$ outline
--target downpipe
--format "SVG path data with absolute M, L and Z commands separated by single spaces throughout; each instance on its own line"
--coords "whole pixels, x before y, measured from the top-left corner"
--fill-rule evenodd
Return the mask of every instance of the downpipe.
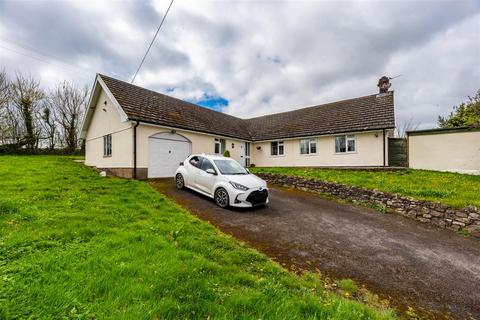
M 136 123 L 133 128 L 133 159 L 134 163 L 133 179 L 137 179 L 137 128 L 139 124 L 139 121 L 136 121 Z

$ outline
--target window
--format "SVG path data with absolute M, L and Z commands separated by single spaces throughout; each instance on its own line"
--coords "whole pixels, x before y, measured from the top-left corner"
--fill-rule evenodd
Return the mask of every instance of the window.
M 316 140 L 314 139 L 304 139 L 300 140 L 300 154 L 316 154 L 317 152 L 316 144 Z
M 112 156 L 112 138 L 111 134 L 110 134 L 103 137 L 104 157 L 108 157 Z
M 277 156 L 282 155 L 284 155 L 284 142 L 282 141 L 274 141 L 276 142 L 271 142 L 271 155 Z
M 203 159 L 203 160 L 201 164 L 201 168 L 202 170 L 207 171 L 207 169 L 213 169 L 216 173 L 216 171 L 212 163 L 208 159 L 204 158 Z
M 226 143 L 225 139 L 223 139 L 215 138 L 214 147 L 214 153 L 217 154 L 222 154 L 225 152 L 226 148 Z
M 353 135 L 347 135 L 347 152 L 355 152 L 356 150 L 356 143 L 355 136 Z
M 338 153 L 352 153 L 356 152 L 356 140 L 355 135 L 343 135 L 341 136 L 336 136 L 335 139 L 335 152 Z
M 201 164 L 201 162 L 202 162 L 200 157 L 196 156 L 195 156 L 193 157 L 192 157 L 189 161 L 191 165 L 195 167 L 200 168 Z

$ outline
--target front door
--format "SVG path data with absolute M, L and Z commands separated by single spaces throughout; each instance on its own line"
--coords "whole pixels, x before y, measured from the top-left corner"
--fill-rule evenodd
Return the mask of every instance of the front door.
M 245 146 L 243 144 L 239 143 L 238 153 L 239 161 L 240 164 L 245 167 Z
M 239 153 L 239 162 L 242 166 L 247 167 L 251 166 L 250 165 L 250 143 L 248 142 L 243 143 L 245 144 L 240 144 Z
M 245 158 L 245 162 L 244 166 L 246 167 L 250 167 L 250 142 L 245 142 L 245 155 L 244 160 Z

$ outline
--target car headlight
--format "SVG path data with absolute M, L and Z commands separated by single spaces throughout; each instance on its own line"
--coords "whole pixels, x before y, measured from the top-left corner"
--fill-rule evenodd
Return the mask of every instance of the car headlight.
M 249 188 L 245 186 L 235 182 L 231 181 L 229 183 L 236 189 L 244 191 L 247 191 Z

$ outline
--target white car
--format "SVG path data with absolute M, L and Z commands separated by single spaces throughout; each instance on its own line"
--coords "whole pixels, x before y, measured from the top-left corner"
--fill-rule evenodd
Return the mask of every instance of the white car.
M 175 184 L 178 189 L 188 188 L 198 192 L 214 199 L 217 205 L 223 208 L 230 206 L 235 207 L 247 207 L 262 206 L 268 204 L 268 190 L 266 182 L 260 178 L 252 174 L 233 159 L 226 157 L 201 154 L 202 155 L 191 155 L 185 161 L 181 163 L 175 174 Z

